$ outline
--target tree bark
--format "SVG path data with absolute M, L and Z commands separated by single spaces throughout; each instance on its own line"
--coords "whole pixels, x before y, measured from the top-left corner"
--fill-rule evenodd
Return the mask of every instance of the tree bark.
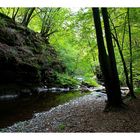
M 97 41 L 99 54 L 99 59 L 100 65 L 104 78 L 105 86 L 107 94 L 108 101 L 107 103 L 107 107 L 113 106 L 114 107 L 120 107 L 122 103 L 121 94 L 120 88 L 119 81 L 116 68 L 115 58 L 113 53 L 114 53 L 111 37 L 111 34 L 109 27 L 109 21 L 105 18 L 108 18 L 106 14 L 108 14 L 107 13 L 106 9 L 105 12 L 106 13 L 103 13 L 104 19 L 104 22 L 108 22 L 105 25 L 106 39 L 108 47 L 107 47 L 109 56 L 107 54 L 103 38 L 103 34 L 101 24 L 100 16 L 99 12 L 99 8 L 92 8 L 93 12 L 93 16 L 95 25 Z M 103 9 L 102 9 L 102 13 L 105 10 Z M 108 35 L 109 33 L 110 35 Z
M 123 65 L 124 72 L 126 80 L 126 83 L 129 89 L 130 91 L 131 89 L 131 88 L 129 80 L 128 72 L 127 68 L 124 57 L 123 56 L 123 52 L 122 52 L 120 44 L 118 39 L 116 35 L 116 37 L 112 34 L 113 37 L 117 44 L 120 56 L 121 56 L 121 60 Z
M 132 63 L 133 59 L 132 61 L 132 54 L 133 56 L 132 51 L 132 44 L 131 31 L 130 21 L 129 12 L 129 8 L 127 9 L 128 19 L 128 24 L 129 38 L 129 45 L 130 59 L 130 94 L 132 98 L 136 98 L 136 96 L 134 94 L 133 81 L 133 72 L 132 67 L 133 67 Z
M 112 88 L 112 92 L 114 93 L 110 94 L 109 94 L 111 102 L 113 101 L 114 102 L 110 104 L 114 104 L 113 103 L 117 105 L 118 103 L 118 105 L 122 103 L 121 94 L 120 87 L 120 83 L 119 81 L 117 69 L 115 56 L 114 49 L 112 41 L 111 32 L 109 23 L 109 19 L 108 15 L 107 8 L 101 8 L 103 19 L 104 26 L 105 32 L 106 44 L 107 42 L 107 48 L 109 56 L 111 71 L 111 81 L 112 81 L 110 89 L 111 88 Z

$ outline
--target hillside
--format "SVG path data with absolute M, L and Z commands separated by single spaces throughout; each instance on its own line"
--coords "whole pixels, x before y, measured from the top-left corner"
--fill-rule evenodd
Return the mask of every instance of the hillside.
M 39 86 L 43 85 L 48 86 L 52 86 L 56 84 L 55 82 L 57 78 L 56 73 L 61 73 L 65 71 L 65 67 L 59 59 L 59 57 L 53 46 L 50 45 L 47 38 L 43 38 L 40 34 L 33 31 L 18 23 L 15 23 L 12 19 L 5 15 L 0 13 L 0 67 L 0 88 L 2 88 L 2 93 L 6 91 L 5 90 L 11 89 L 11 90 L 15 88 L 18 89 L 19 86 L 19 88 Z M 3 88 L 5 89 L 4 91 Z

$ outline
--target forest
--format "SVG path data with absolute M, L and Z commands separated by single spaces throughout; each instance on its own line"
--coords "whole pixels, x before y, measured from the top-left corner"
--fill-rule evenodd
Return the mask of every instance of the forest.
M 140 111 L 139 107 L 140 103 L 140 39 L 140 8 L 60 8 L 47 7 L 41 8 L 37 7 L 25 8 L 14 7 L 16 8 L 0 8 L 0 78 L 0 109 L 1 113 L 0 120 L 0 132 L 140 132 L 140 126 L 139 121 Z

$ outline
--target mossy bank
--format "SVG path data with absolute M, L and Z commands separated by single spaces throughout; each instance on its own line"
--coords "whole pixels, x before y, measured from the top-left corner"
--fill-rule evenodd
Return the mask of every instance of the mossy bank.
M 66 68 L 63 63 L 59 58 L 58 54 L 53 46 L 49 44 L 48 38 L 45 38 L 40 35 L 42 34 L 37 33 L 22 25 L 18 23 L 15 23 L 12 19 L 5 15 L 0 13 L 0 78 L 0 85 L 1 93 L 6 91 L 11 90 L 28 88 L 45 85 L 49 87 L 60 85 L 59 80 L 57 75 L 60 73 L 62 74 L 65 73 Z

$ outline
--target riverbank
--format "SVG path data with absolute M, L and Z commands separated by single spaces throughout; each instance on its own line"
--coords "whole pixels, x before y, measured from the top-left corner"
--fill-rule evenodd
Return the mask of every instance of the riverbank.
M 106 95 L 102 93 L 98 94 L 94 92 L 92 93 L 78 98 L 62 105 L 55 107 L 48 111 L 40 113 L 35 114 L 33 118 L 30 120 L 22 122 L 17 123 L 12 126 L 5 129 L 1 129 L 2 132 L 140 132 L 140 121 L 139 123 L 140 115 L 140 110 L 139 108 L 140 104 L 140 100 L 139 96 L 136 100 L 129 101 L 125 101 L 128 106 L 128 109 L 115 112 L 111 112 L 105 113 L 103 112 L 105 105 Z

